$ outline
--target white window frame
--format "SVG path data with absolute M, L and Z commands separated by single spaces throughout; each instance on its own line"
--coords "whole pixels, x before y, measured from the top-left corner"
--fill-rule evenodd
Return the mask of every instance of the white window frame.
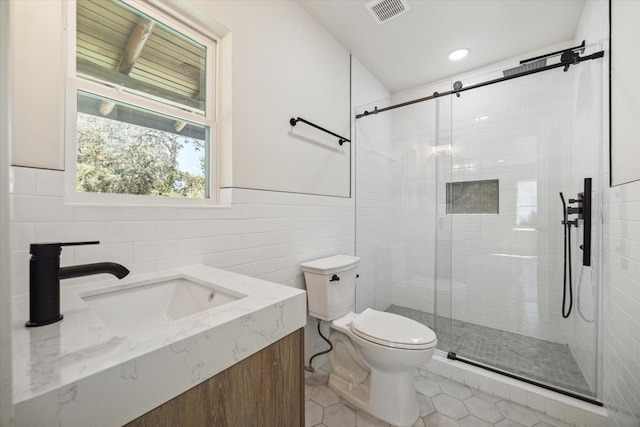
M 121 1 L 173 29 L 193 39 L 207 48 L 205 80 L 206 90 L 204 115 L 175 106 L 168 102 L 155 101 L 151 96 L 141 95 L 112 86 L 102 84 L 76 76 L 76 0 L 66 2 L 66 21 L 67 49 L 65 101 L 65 202 L 69 204 L 108 205 L 150 205 L 205 206 L 210 207 L 220 204 L 219 172 L 220 168 L 220 155 L 218 147 L 219 129 L 217 119 L 219 84 L 217 79 L 220 53 L 220 39 L 187 17 L 161 3 L 142 0 L 121 0 Z M 198 124 L 209 128 L 209 198 L 201 199 L 148 195 L 81 192 L 77 191 L 77 96 L 78 90 L 130 104 L 148 110 Z

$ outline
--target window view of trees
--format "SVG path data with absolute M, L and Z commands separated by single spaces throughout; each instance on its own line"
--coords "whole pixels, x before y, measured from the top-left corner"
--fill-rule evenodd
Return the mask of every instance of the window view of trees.
M 78 113 L 77 128 L 78 147 L 77 168 L 77 190 L 84 192 L 111 193 L 196 198 L 206 198 L 205 176 L 206 177 L 205 141 L 185 137 L 171 133 L 107 119 L 86 114 Z

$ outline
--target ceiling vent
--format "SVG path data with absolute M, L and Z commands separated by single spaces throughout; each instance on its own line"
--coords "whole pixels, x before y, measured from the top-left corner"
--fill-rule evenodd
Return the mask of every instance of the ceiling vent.
M 409 6 L 406 0 L 373 0 L 365 5 L 378 24 L 383 24 L 409 11 Z

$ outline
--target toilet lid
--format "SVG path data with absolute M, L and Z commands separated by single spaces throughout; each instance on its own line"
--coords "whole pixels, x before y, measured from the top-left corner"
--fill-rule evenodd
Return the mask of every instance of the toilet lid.
M 424 349 L 434 347 L 437 341 L 435 333 L 428 327 L 422 324 L 399 315 L 374 310 L 368 308 L 353 318 L 350 327 L 352 332 L 360 337 L 379 344 L 390 347 L 408 349 Z
M 301 267 L 304 272 L 309 272 L 319 274 L 331 274 L 341 272 L 349 269 L 356 265 L 359 262 L 360 258 L 358 257 L 342 255 L 336 255 L 329 257 L 320 259 L 300 264 Z

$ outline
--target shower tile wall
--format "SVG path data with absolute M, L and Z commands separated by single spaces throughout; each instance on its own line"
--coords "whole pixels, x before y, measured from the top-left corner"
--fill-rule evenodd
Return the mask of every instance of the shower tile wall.
M 381 115 L 369 118 L 366 127 L 356 125 L 357 141 L 367 141 L 367 144 L 357 144 L 356 166 L 358 175 L 356 207 L 356 253 L 361 259 L 358 268 L 359 276 L 356 293 L 357 297 L 356 310 L 359 312 L 369 307 L 382 310 L 391 304 L 392 262 L 391 228 L 392 190 L 389 177 L 390 167 L 390 142 L 391 124 L 389 116 Z
M 562 243 L 561 210 L 558 194 L 570 180 L 571 120 L 571 78 L 564 73 L 547 73 L 534 77 L 463 93 L 460 99 L 443 98 L 439 100 L 439 127 L 436 138 L 434 100 L 393 111 L 393 140 L 392 193 L 395 197 L 393 214 L 392 253 L 393 304 L 433 312 L 435 294 L 440 315 L 448 315 L 450 295 L 454 318 L 561 343 L 567 343 L 568 324 L 560 319 L 560 304 L 562 297 Z M 500 179 L 500 215 L 445 215 L 445 182 Z M 535 217 L 527 219 L 525 204 L 537 204 Z M 401 97 L 414 98 L 434 90 L 421 88 L 412 95 L 404 92 Z M 522 196 L 533 185 L 537 191 L 537 200 Z M 453 258 L 453 271 L 449 257 L 450 245 Z M 438 284 L 434 286 L 434 275 L 437 269 Z M 448 126 L 453 115 L 453 132 Z M 448 283 L 452 273 L 452 288 Z M 435 186 L 437 172 L 439 186 Z
M 452 114 L 453 118 L 451 180 L 455 182 L 494 179 L 500 180 L 499 215 L 452 215 L 452 244 L 453 250 L 452 305 L 454 318 L 547 340 L 566 343 L 568 323 L 561 320 L 560 309 L 562 298 L 562 212 L 558 192 L 566 190 L 571 170 L 571 76 L 566 73 L 548 72 L 463 93 L 461 98 L 453 98 Z
M 436 214 L 435 210 L 436 190 L 434 183 L 436 179 L 437 151 L 433 149 L 436 144 L 435 111 L 436 102 L 426 102 L 391 111 L 392 123 L 393 123 L 391 181 L 393 201 L 392 218 L 392 274 L 393 304 L 430 312 L 434 311 L 435 279 L 435 245 L 436 233 L 435 226 Z
M 361 259 L 358 267 L 359 277 L 356 290 L 356 311 L 360 312 L 369 307 L 383 310 L 391 304 L 390 244 L 391 228 L 391 195 L 390 178 L 391 116 L 382 114 L 366 118 L 366 127 L 361 120 L 354 120 L 352 134 L 356 143 L 352 143 L 354 163 L 353 184 L 352 188 L 357 197 L 354 197 L 356 206 L 356 253 Z M 356 57 L 352 57 L 352 101 L 354 105 L 362 105 L 372 101 L 388 98 L 390 92 L 359 61 Z
M 613 426 L 640 426 L 640 361 L 638 357 L 640 353 L 640 321 L 637 316 L 640 311 L 640 181 L 606 189 L 604 200 L 604 213 L 605 221 L 603 246 L 604 292 L 604 337 L 603 350 L 604 354 L 603 397 L 610 414 Z
M 608 178 L 601 173 L 608 168 L 605 163 L 607 157 L 604 153 L 609 149 L 602 142 L 603 123 L 602 108 L 602 89 L 604 63 L 592 61 L 582 64 L 574 70 L 573 113 L 574 120 L 571 177 L 567 192 L 573 197 L 584 189 L 584 178 L 588 177 L 592 178 L 591 266 L 583 266 L 583 252 L 575 249 L 572 254 L 574 303 L 573 311 L 570 320 L 568 343 L 574 357 L 592 390 L 596 390 L 596 352 L 595 347 L 597 326 L 599 281 L 602 240 L 602 222 L 601 218 L 602 194 Z M 583 243 L 583 224 L 572 234 L 572 248 L 579 248 Z M 597 44 L 596 49 L 601 51 L 601 46 Z
M 640 310 L 640 181 L 609 188 L 609 177 L 605 172 L 600 179 L 600 187 L 603 188 L 602 243 L 602 281 L 601 285 L 602 307 L 601 351 L 602 355 L 602 397 L 609 414 L 609 426 L 615 427 L 640 426 L 640 340 L 638 314 Z M 608 2 L 604 1 L 586 2 L 577 36 L 590 40 L 602 40 L 605 53 L 603 68 L 608 70 L 608 22 L 602 18 L 608 16 Z M 608 73 L 603 73 L 601 83 L 605 122 L 602 132 L 607 141 L 608 133 L 606 118 L 608 114 Z M 606 145 L 602 159 L 604 172 L 608 170 L 608 148 Z M 592 114 L 584 113 L 585 121 L 593 118 Z
M 603 100 L 607 99 L 609 56 L 606 51 L 608 32 L 608 25 L 604 17 L 608 16 L 608 2 L 602 1 L 586 2 L 576 35 L 576 40 L 586 40 L 594 46 L 585 53 L 606 49 L 603 61 L 591 61 L 575 68 L 574 79 L 574 126 L 572 175 L 571 188 L 574 193 L 581 191 L 584 177 L 593 177 L 592 248 L 592 267 L 581 266 L 582 252 L 573 255 L 574 267 L 576 304 L 569 335 L 569 345 L 574 356 L 593 391 L 597 388 L 596 379 L 598 375 L 597 353 L 594 345 L 598 340 L 596 333 L 602 306 L 602 288 L 601 270 L 602 254 L 602 196 L 609 183 L 608 172 L 608 143 L 608 129 L 605 122 L 608 112 L 608 106 Z M 574 248 L 582 243 L 582 236 L 580 232 L 574 239 Z

